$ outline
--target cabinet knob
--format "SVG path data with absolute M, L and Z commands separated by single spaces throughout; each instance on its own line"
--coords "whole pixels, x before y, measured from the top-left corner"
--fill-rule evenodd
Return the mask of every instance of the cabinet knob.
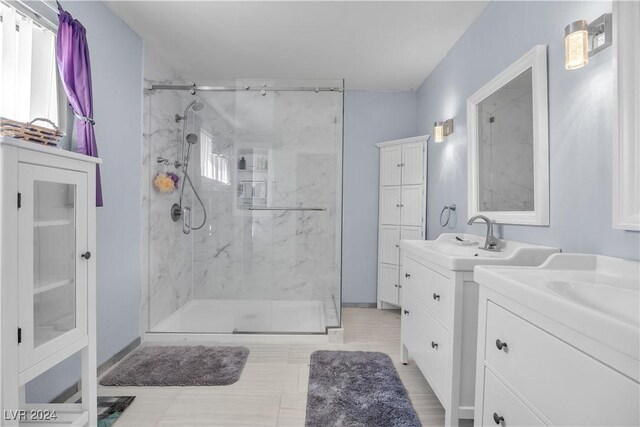
M 503 342 L 499 339 L 497 339 L 496 342 L 496 346 L 498 349 L 499 350 L 504 350 L 502 349 L 507 348 L 507 343 L 505 342 Z
M 81 257 L 85 259 L 86 260 L 90 259 L 91 255 L 92 254 L 88 251 L 86 252 L 82 254 L 81 253 Z
M 494 411 L 493 415 L 493 419 L 495 423 L 499 425 L 504 422 L 504 417 L 500 416 L 496 413 Z
M 399 163 L 398 162 L 397 167 L 401 167 L 402 165 L 403 164 Z
M 431 347 L 435 349 L 439 348 L 438 347 L 438 344 L 433 341 L 431 343 Z
M 396 207 L 401 207 L 401 205 L 400 204 L 396 204 Z
M 405 273 L 405 278 L 409 278 L 412 276 L 408 273 Z
M 394 284 L 394 287 L 398 287 L 398 285 L 396 284 Z
M 399 244 L 396 244 L 395 247 L 398 248 L 399 248 Z
M 409 311 L 405 309 L 404 312 L 405 315 L 408 315 L 409 313 Z
M 434 300 L 438 300 L 439 302 L 440 298 L 440 295 L 439 295 L 435 293 L 434 292 L 432 296 Z

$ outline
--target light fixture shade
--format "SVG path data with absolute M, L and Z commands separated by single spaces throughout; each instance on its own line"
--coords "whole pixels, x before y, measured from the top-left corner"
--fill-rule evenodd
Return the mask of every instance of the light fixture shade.
M 444 138 L 443 131 L 443 123 L 441 122 L 435 122 L 434 125 L 434 142 L 437 143 L 442 143 Z
M 583 20 L 579 20 L 565 27 L 565 69 L 570 70 L 580 68 L 588 64 L 589 38 L 587 21 Z

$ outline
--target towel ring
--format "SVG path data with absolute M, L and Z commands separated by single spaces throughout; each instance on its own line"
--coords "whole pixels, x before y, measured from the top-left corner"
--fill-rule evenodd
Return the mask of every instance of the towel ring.
M 442 210 L 440 216 L 440 223 L 441 227 L 446 227 L 449 223 L 451 216 L 451 212 L 455 212 L 456 210 L 456 206 L 457 205 L 454 204 L 450 205 L 445 205 Z M 447 217 L 443 224 L 443 215 L 446 211 L 447 213 Z

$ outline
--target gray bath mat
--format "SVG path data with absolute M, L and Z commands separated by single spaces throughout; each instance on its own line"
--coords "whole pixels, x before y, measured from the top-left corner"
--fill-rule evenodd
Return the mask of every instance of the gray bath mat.
M 100 384 L 104 386 L 216 386 L 233 384 L 238 380 L 246 362 L 249 351 L 246 347 L 202 346 L 160 346 L 158 347 L 139 347 L 130 354 L 100 380 Z
M 316 351 L 311 356 L 311 363 L 305 426 L 310 427 L 343 426 L 417 427 L 421 425 L 405 389 L 389 356 L 378 352 Z

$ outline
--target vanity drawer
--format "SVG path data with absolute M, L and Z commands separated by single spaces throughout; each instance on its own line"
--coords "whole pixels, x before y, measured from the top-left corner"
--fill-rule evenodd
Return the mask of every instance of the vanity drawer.
M 579 425 L 583 426 L 604 425 L 639 425 L 640 419 L 638 408 L 640 389 L 638 384 L 570 345 L 492 302 L 488 302 L 485 344 L 485 361 L 508 383 L 555 425 Z M 499 350 L 500 343 L 508 343 Z
M 410 354 L 433 388 L 444 398 L 446 394 L 446 387 L 447 365 L 450 358 L 449 339 L 448 332 L 423 308 L 416 301 L 416 296 L 409 292 L 405 292 L 403 298 L 402 331 L 402 339 Z
M 405 288 L 414 294 L 419 302 L 430 311 L 432 315 L 448 329 L 451 316 L 451 311 L 453 306 L 449 300 L 452 291 L 450 283 L 450 279 L 423 265 L 415 261 L 411 258 L 407 257 L 405 262 L 404 271 L 406 273 L 403 279 Z
M 482 426 L 494 426 L 500 423 L 504 427 L 515 426 L 519 427 L 534 426 L 544 426 L 545 424 L 532 413 L 530 409 L 511 392 L 490 370 L 485 368 L 484 393 L 484 399 L 482 411 Z

